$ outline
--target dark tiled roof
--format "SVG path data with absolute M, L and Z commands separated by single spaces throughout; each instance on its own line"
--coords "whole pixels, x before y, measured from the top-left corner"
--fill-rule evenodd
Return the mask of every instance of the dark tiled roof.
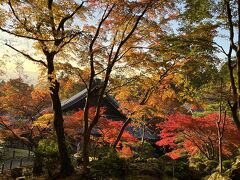
M 65 100 L 61 102 L 62 109 L 63 111 L 67 109 L 77 103 L 85 98 L 86 98 L 87 94 L 87 89 L 83 89 L 83 90 L 73 96 L 68 99 Z M 118 102 L 111 96 L 108 94 L 106 94 L 106 98 L 111 105 L 117 110 L 118 110 L 119 106 Z M 95 85 L 92 89 L 92 91 L 96 89 L 99 86 Z
M 80 92 L 76 94 L 68 99 L 67 99 L 62 102 L 61 103 L 62 109 L 63 111 L 69 107 L 75 104 L 85 98 L 87 93 L 87 89 L 85 89 Z

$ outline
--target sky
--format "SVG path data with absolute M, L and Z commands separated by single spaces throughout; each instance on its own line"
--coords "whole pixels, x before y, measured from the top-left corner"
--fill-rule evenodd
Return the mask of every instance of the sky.
M 0 31 L 0 60 L 4 63 L 4 67 L 3 67 L 5 74 L 2 76 L 0 76 L 0 80 L 5 80 L 18 77 L 21 76 L 25 78 L 27 83 L 31 84 L 35 84 L 37 83 L 38 75 L 38 66 L 34 63 L 28 60 L 24 57 L 5 45 L 5 43 L 9 43 L 19 49 L 24 50 L 28 50 L 28 51 L 32 49 L 32 42 L 28 40 L 21 38 L 17 38 Z M 16 70 L 16 67 L 22 65 L 23 68 L 19 70 Z

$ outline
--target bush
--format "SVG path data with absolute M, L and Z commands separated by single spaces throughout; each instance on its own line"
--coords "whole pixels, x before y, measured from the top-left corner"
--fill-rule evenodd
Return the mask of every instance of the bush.
M 200 153 L 195 154 L 194 156 L 190 157 L 189 162 L 189 166 L 194 169 L 198 171 L 203 172 L 207 175 L 208 175 L 214 172 L 216 169 L 218 165 L 218 162 L 215 160 L 210 160 L 208 159 Z
M 59 159 L 58 152 L 58 148 L 57 144 L 54 140 L 48 139 L 44 139 L 39 141 L 38 146 L 35 152 L 35 163 L 38 163 L 39 165 L 43 165 L 47 170 L 49 176 L 51 177 L 56 170 L 58 169 Z
M 168 175 L 166 176 L 172 177 L 174 173 L 174 177 L 178 179 L 179 180 L 196 180 L 201 179 L 201 178 L 203 175 L 197 171 L 195 171 L 189 167 L 187 159 L 183 159 L 173 160 L 169 157 L 168 156 L 164 156 L 159 159 L 159 169 L 163 174 L 164 175 Z
M 23 168 L 15 168 L 11 170 L 11 176 L 14 180 L 15 179 L 22 176 L 23 174 Z
M 137 157 L 137 160 L 146 160 L 153 157 L 154 153 L 155 153 L 155 149 L 154 149 L 153 145 L 152 145 L 148 142 L 145 141 L 143 144 L 140 140 L 138 143 L 137 142 L 134 148 L 134 156 Z
M 213 173 L 208 179 L 209 180 L 232 180 L 230 178 L 222 175 L 217 172 Z
M 232 166 L 232 161 L 230 160 L 225 160 L 221 163 L 223 164 L 223 170 L 225 171 L 231 168 Z
M 106 156 L 104 156 L 98 160 L 96 161 L 92 161 L 91 164 L 91 170 L 90 172 L 91 176 L 96 178 L 96 177 L 101 179 L 102 177 L 103 179 L 110 178 L 119 178 L 121 179 L 125 177 L 127 168 L 127 160 L 122 158 L 119 158 L 117 154 L 113 149 L 109 148 L 109 150 Z

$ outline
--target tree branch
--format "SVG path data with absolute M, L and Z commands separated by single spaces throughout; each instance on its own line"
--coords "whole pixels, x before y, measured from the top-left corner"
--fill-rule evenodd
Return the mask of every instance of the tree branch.
M 57 31 L 60 31 L 62 29 L 63 32 L 64 30 L 64 26 L 65 22 L 71 18 L 76 14 L 78 10 L 82 8 L 84 3 L 86 2 L 84 0 L 71 14 L 63 18 L 60 22 L 58 26 Z
M 44 61 L 40 60 L 37 60 L 32 57 L 29 55 L 21 51 L 10 45 L 6 43 L 4 44 L 17 52 L 21 54 L 31 61 L 35 62 L 40 63 L 45 67 L 47 67 L 47 65 Z
M 14 136 L 25 144 L 28 145 L 32 146 L 32 144 L 27 138 L 23 137 L 22 137 L 18 135 L 6 124 L 4 122 L 1 118 L 0 121 L 0 125 L 1 125 L 13 134 L 13 136 Z
M 119 54 L 122 47 L 128 40 L 132 35 L 138 26 L 139 23 L 142 18 L 150 6 L 151 3 L 148 3 L 142 12 L 138 17 L 133 27 L 127 36 L 122 40 L 121 41 L 116 51 L 115 56 L 113 60 L 112 65 L 114 65 L 114 64 L 118 59 Z
M 224 0 L 226 7 L 227 12 L 227 16 L 229 28 L 230 37 L 229 38 L 232 48 L 236 51 L 237 51 L 237 47 L 234 42 L 234 28 L 232 18 L 231 8 L 230 5 L 230 1 L 226 0 Z
M 50 22 L 52 30 L 53 36 L 55 39 L 56 35 L 55 37 L 56 33 L 55 35 L 56 31 L 55 24 L 53 14 L 52 8 L 53 0 L 48 0 L 48 8 L 49 12 Z
M 10 31 L 1 27 L 0 26 L 0 30 L 9 34 L 13 35 L 17 37 L 29 39 L 33 40 L 42 41 L 54 41 L 56 40 L 46 39 L 42 39 L 30 36 L 18 34 Z

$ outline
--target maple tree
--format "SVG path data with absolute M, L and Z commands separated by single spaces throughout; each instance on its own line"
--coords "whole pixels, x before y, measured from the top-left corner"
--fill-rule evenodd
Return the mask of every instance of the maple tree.
M 240 36 L 239 28 L 240 22 L 240 5 L 238 0 L 237 2 L 237 6 L 232 5 L 237 1 L 232 1 L 224 0 L 223 4 L 224 14 L 224 19 L 227 24 L 227 29 L 229 33 L 229 47 L 228 52 L 224 51 L 223 51 L 227 58 L 227 61 L 229 73 L 230 83 L 231 81 L 232 96 L 231 100 L 228 101 L 228 103 L 232 112 L 232 114 L 234 121 L 238 128 L 240 127 L 239 113 L 240 101 L 240 84 L 239 86 L 240 80 L 240 52 L 239 48 Z M 233 50 L 236 54 L 236 63 L 233 62 Z M 234 70 L 236 66 L 237 68 L 237 77 L 234 77 Z M 237 28 L 238 32 L 236 34 L 234 30 L 235 28 L 235 23 L 237 24 Z M 238 36 L 237 42 L 235 44 L 234 35 Z M 233 16 L 234 12 L 238 14 L 236 18 Z
M 63 1 L 55 2 L 51 0 L 45 3 L 41 1 L 36 2 L 6 1 L 1 1 L 1 3 L 9 7 L 9 9 L 3 7 L 2 11 L 9 15 L 7 16 L 13 24 L 10 29 L 7 25 L 8 20 L 2 21 L 0 29 L 3 31 L 16 36 L 29 39 L 36 41 L 34 45 L 42 53 L 46 60 L 39 60 L 9 44 L 5 44 L 20 53 L 28 59 L 32 61 L 40 64 L 47 68 L 48 75 L 48 79 L 55 116 L 55 128 L 58 139 L 59 150 L 61 158 L 61 170 L 63 174 L 70 174 L 73 169 L 67 154 L 66 145 L 64 138 L 63 121 L 60 104 L 59 95 L 59 83 L 57 79 L 57 73 L 55 69 L 55 56 L 63 52 L 63 48 L 76 38 L 77 36 L 82 35 L 86 32 L 86 37 L 82 43 L 74 43 L 78 49 L 83 49 L 84 45 L 88 43 L 87 51 L 87 55 L 90 66 L 91 73 L 88 84 L 89 89 L 91 89 L 96 70 L 100 67 L 105 73 L 105 82 L 99 97 L 99 102 L 101 102 L 102 97 L 107 86 L 110 74 L 116 61 L 120 61 L 123 56 L 134 49 L 131 45 L 136 44 L 140 41 L 138 35 L 133 34 L 148 9 L 153 8 L 149 12 L 147 16 L 149 20 L 154 16 L 165 18 L 165 13 L 168 8 L 172 8 L 173 4 L 168 2 L 160 3 L 154 0 L 137 2 L 127 1 L 116 1 L 113 3 L 102 1 L 95 1 L 83 2 L 79 4 L 74 1 L 68 2 Z M 74 24 L 74 21 L 69 21 L 74 17 L 80 20 L 84 19 L 88 8 L 94 11 L 97 6 L 100 12 L 103 12 L 103 16 L 99 20 L 100 23 L 95 26 L 89 25 L 84 25 L 82 32 L 78 25 Z M 85 167 L 87 167 L 88 161 L 88 155 L 87 151 L 88 142 L 91 132 L 91 130 L 98 120 L 99 116 L 99 108 L 97 106 L 96 117 L 92 124 L 88 127 L 88 96 L 85 111 L 85 130 L 84 157 L 86 163 Z M 108 33 L 110 38 L 107 38 L 110 43 L 108 49 L 110 54 L 103 53 L 106 52 L 101 45 L 106 39 L 106 33 Z M 94 57 L 101 57 L 106 60 L 101 63 Z M 99 64 L 98 68 L 94 68 L 95 63 Z M 157 9 L 152 6 L 155 3 Z M 152 23 L 144 21 L 148 24 Z M 108 67 L 104 67 L 106 63 Z M 120 22 L 124 20 L 125 23 Z M 156 11 L 158 9 L 162 11 Z M 99 52 L 103 54 L 101 56 Z
M 31 96 L 28 95 L 31 94 L 31 93 L 33 89 L 27 84 L 23 82 L 23 79 L 19 79 L 12 79 L 5 83 L 1 85 L 1 89 L 2 95 L 1 93 L 2 108 L 4 109 L 13 115 L 18 116 L 16 115 L 21 116 L 21 115 L 29 118 L 32 114 L 31 113 L 29 114 L 28 108 L 30 105 L 31 100 Z
M 11 79 L 8 81 L 1 84 L 0 88 L 2 92 L 0 98 L 3 103 L 1 103 L 2 109 L 5 113 L 9 113 L 10 114 L 18 119 L 20 118 L 25 119 L 34 120 L 34 116 L 41 114 L 41 111 L 48 107 L 49 107 L 50 103 L 51 105 L 49 93 L 44 89 L 37 87 L 34 88 L 26 83 L 25 83 L 23 79 L 19 78 L 15 79 Z
M 31 125 L 26 123 L 22 123 L 11 121 L 9 117 L 5 116 L 0 116 L 0 127 L 1 127 L 0 131 L 0 135 L 1 139 L 3 139 L 14 136 L 15 138 L 19 139 L 22 143 L 26 144 L 29 148 L 32 148 L 33 144 L 28 138 L 21 136 L 25 133 L 28 132 L 31 127 Z
M 96 137 L 95 140 L 96 146 L 100 147 L 103 146 L 107 145 L 111 145 L 114 143 L 117 136 L 123 123 L 123 121 L 116 121 L 109 119 L 108 119 L 103 116 L 101 116 L 95 128 L 98 133 L 99 133 L 100 137 Z M 66 115 L 64 115 L 65 123 L 64 121 L 64 126 L 65 132 L 67 135 L 69 137 L 76 140 L 77 138 L 79 141 L 81 134 L 81 130 L 83 129 L 84 111 L 80 109 L 80 110 L 70 114 Z M 124 155 L 129 154 L 131 150 L 127 146 L 132 144 L 138 141 L 131 133 L 125 131 L 122 136 L 118 144 L 118 147 L 123 146 L 122 148 L 118 148 L 118 151 L 122 153 Z M 43 126 L 46 127 L 50 125 L 49 121 L 45 118 L 42 120 L 40 119 L 34 123 L 40 123 L 42 127 Z M 89 110 L 89 121 L 91 122 L 93 119 L 95 115 L 95 109 L 96 108 L 92 107 Z M 104 108 L 102 108 L 101 113 L 102 114 L 105 112 Z M 125 149 L 126 151 L 128 153 L 125 153 Z
M 172 151 L 167 154 L 174 159 L 183 156 L 185 151 L 191 156 L 200 151 L 205 157 L 209 159 L 213 159 L 217 157 L 218 147 L 218 131 L 216 123 L 219 117 L 218 113 L 213 113 L 203 117 L 193 117 L 189 115 L 185 115 L 178 113 L 168 117 L 166 121 L 158 125 L 159 129 L 161 129 L 160 136 L 161 139 L 156 143 L 159 146 L 168 146 Z M 239 145 L 239 135 L 237 130 L 235 126 L 230 117 L 226 117 L 225 121 L 224 130 L 222 138 L 222 152 L 224 156 L 231 156 Z
M 40 51 L 45 59 L 46 60 L 40 60 L 25 52 L 16 48 L 12 45 L 6 43 L 7 46 L 18 52 L 28 59 L 45 67 L 48 75 L 49 88 L 53 106 L 54 114 L 54 126 L 58 139 L 58 147 L 61 163 L 61 168 L 60 170 L 63 176 L 71 174 L 74 170 L 67 152 L 66 141 L 65 141 L 63 125 L 63 118 L 61 110 L 61 104 L 59 96 L 59 91 L 60 85 L 57 79 L 57 73 L 55 70 L 55 58 L 63 49 L 68 44 L 81 33 L 77 25 L 73 25 L 73 21 L 70 20 L 75 16 L 78 16 L 79 12 L 82 12 L 80 16 L 83 15 L 83 2 L 79 4 L 74 1 L 69 2 L 62 1 L 54 2 L 53 0 L 43 1 L 13 1 L 10 0 L 6 1 L 1 1 L 1 10 L 6 16 L 3 17 L 6 19 L 1 19 L 0 30 L 18 37 L 29 39 L 35 41 L 34 47 Z M 11 21 L 11 27 L 7 25 Z
M 200 3 L 200 1 L 186 1 L 186 8 L 183 14 L 185 27 L 192 27 L 198 24 L 204 24 L 202 23 L 207 22 L 211 25 L 216 27 L 219 31 L 213 35 L 225 41 L 227 39 L 229 43 L 228 43 L 227 47 L 218 43 L 218 42 L 213 39 L 207 42 L 212 44 L 225 56 L 226 60 L 226 64 L 228 71 L 224 72 L 228 74 L 228 80 L 229 82 L 228 87 L 231 91 L 231 97 L 228 97 L 228 104 L 231 110 L 233 119 L 235 123 L 238 128 L 240 127 L 239 114 L 239 104 L 240 100 L 239 95 L 240 85 L 240 59 L 239 44 L 240 38 L 239 34 L 240 12 L 240 5 L 238 0 L 227 0 L 215 1 Z M 225 38 L 222 37 L 222 30 L 225 30 L 229 33 L 224 33 Z M 218 76 L 224 76 L 224 73 Z
M 139 57 L 144 54 L 140 45 L 141 42 L 149 42 L 148 37 L 152 37 L 150 31 L 146 31 L 146 29 L 139 25 L 144 25 L 161 30 L 156 24 L 156 20 L 159 18 L 170 18 L 170 14 L 174 14 L 175 11 L 166 11 L 170 8 L 174 10 L 174 4 L 170 2 L 165 2 L 159 3 L 159 1 L 150 0 L 148 1 L 141 1 L 137 2 L 129 1 L 116 1 L 113 3 L 107 3 L 104 0 L 100 5 L 101 9 L 100 10 L 102 16 L 97 16 L 97 26 L 84 26 L 91 33 L 92 37 L 87 47 L 86 46 L 90 72 L 90 76 L 86 84 L 88 90 L 85 107 L 84 124 L 84 142 L 83 146 L 84 166 L 84 172 L 88 171 L 87 167 L 89 163 L 88 152 L 88 147 L 91 131 L 98 121 L 100 116 L 99 116 L 101 104 L 104 95 L 109 81 L 114 71 L 115 67 L 118 67 L 122 63 L 132 64 L 137 62 L 141 59 L 133 59 L 132 56 Z M 91 97 L 91 92 L 94 82 L 95 76 L 102 77 L 103 80 L 96 107 L 96 112 L 95 117 L 91 123 L 88 122 L 88 114 L 89 104 Z M 164 12 L 169 12 L 169 17 L 165 16 Z
M 129 81 L 129 77 L 126 79 L 130 82 L 125 86 L 120 87 L 114 91 L 116 98 L 120 102 L 123 112 L 128 115 L 128 119 L 120 131 L 119 136 L 120 137 L 129 122 L 133 119 L 141 119 L 144 115 L 148 120 L 154 117 L 163 118 L 169 113 L 181 110 L 184 111 L 182 105 L 186 102 L 193 103 L 194 91 L 198 91 L 202 86 L 208 83 L 216 77 L 216 75 L 212 75 L 214 70 L 216 73 L 215 62 L 216 64 L 214 53 L 216 48 L 210 43 L 206 43 L 214 38 L 216 27 L 207 24 L 203 24 L 187 30 L 181 30 L 179 35 L 165 34 L 158 35 L 162 38 L 159 40 L 157 36 L 155 41 L 149 46 L 151 50 L 140 56 L 142 58 L 146 58 L 146 64 L 142 63 L 141 69 L 142 73 L 140 75 L 132 77 L 133 81 Z M 130 69 L 138 68 L 138 66 L 134 67 Z M 115 144 L 116 145 L 119 138 L 118 137 Z M 199 34 L 200 31 L 204 34 Z
M 122 121 L 115 121 L 108 119 L 100 119 L 97 125 L 100 135 L 101 133 L 101 137 L 98 141 L 98 143 L 102 144 L 106 144 L 106 143 L 110 145 L 114 145 L 116 138 L 117 138 L 122 126 L 123 126 L 124 122 Z M 120 156 L 125 157 L 132 157 L 133 155 L 133 154 L 130 147 L 128 147 L 132 145 L 138 141 L 138 139 L 133 136 L 130 132 L 126 131 L 124 131 L 121 137 L 116 146 L 117 151 L 120 153 Z

